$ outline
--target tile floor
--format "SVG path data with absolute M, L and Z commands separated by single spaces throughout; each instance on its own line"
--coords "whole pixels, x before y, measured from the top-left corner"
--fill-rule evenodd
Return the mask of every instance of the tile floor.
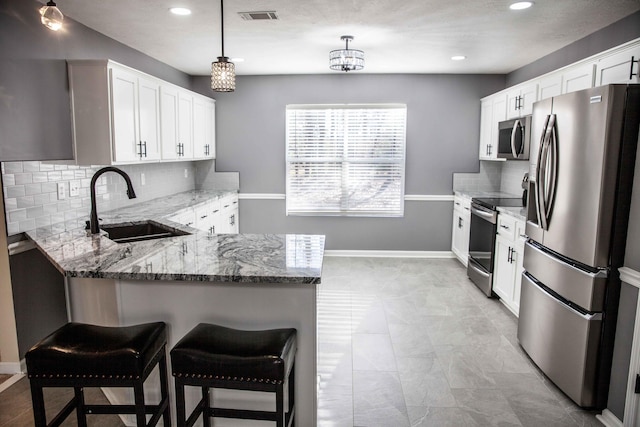
M 593 413 L 581 410 L 551 384 L 531 362 L 517 343 L 517 320 L 498 300 L 486 298 L 467 278 L 465 268 L 455 260 L 344 258 L 328 257 L 325 261 L 318 305 L 319 351 L 319 426 L 395 427 L 408 426 L 533 426 L 600 426 Z
M 498 300 L 486 298 L 466 277 L 466 271 L 456 260 L 430 260 L 328 257 L 325 262 L 318 303 L 319 353 L 318 363 L 320 376 L 318 425 L 322 427 L 525 426 L 538 427 L 601 426 L 592 413 L 580 410 L 550 383 L 532 364 L 517 344 L 516 319 Z M 24 378 L 0 394 L 0 427 L 27 427 L 32 425 L 28 382 Z M 122 426 L 118 418 L 113 416 L 99 420 L 101 426 Z M 63 395 L 50 400 L 52 406 L 59 405 Z M 296 425 L 306 427 L 301 419 Z

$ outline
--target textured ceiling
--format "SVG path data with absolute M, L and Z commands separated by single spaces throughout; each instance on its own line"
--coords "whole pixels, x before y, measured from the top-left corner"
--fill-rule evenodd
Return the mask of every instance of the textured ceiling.
M 333 73 L 328 67 L 328 51 L 345 47 L 339 36 L 347 34 L 356 37 L 349 47 L 365 51 L 365 73 L 508 73 L 639 10 L 640 0 L 537 0 L 532 8 L 515 12 L 508 8 L 510 0 L 227 0 L 224 5 L 225 25 L 225 54 L 231 58 L 240 57 L 246 61 L 236 64 L 237 73 L 242 75 Z M 58 0 L 57 4 L 65 15 L 112 38 L 191 75 L 209 74 L 210 64 L 220 53 L 220 2 L 209 0 Z M 248 11 L 276 11 L 280 20 L 268 21 L 245 21 L 237 13 Z M 192 15 L 183 17 L 173 15 L 167 10 L 175 5 L 192 9 Z M 466 55 L 466 61 L 450 61 L 452 55 Z

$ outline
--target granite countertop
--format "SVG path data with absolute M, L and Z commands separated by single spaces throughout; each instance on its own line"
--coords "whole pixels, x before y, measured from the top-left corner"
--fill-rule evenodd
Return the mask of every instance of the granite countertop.
M 516 218 L 517 219 L 522 221 L 526 221 L 526 217 L 527 213 L 526 211 L 526 207 L 506 207 L 498 206 L 497 208 L 498 212 L 509 215 Z
M 106 234 L 90 235 L 82 228 L 68 229 L 62 224 L 25 233 L 64 276 L 73 277 L 148 280 L 236 282 L 253 283 L 283 283 L 320 284 L 325 238 L 321 235 L 227 234 L 211 234 L 174 223 L 165 218 L 188 208 L 231 193 L 216 191 L 191 191 L 137 204 L 129 207 L 98 214 L 105 224 L 119 224 L 147 220 L 151 220 L 193 234 L 131 243 L 116 243 L 109 239 Z
M 474 191 L 458 190 L 454 192 L 455 196 L 463 197 L 469 199 L 476 197 L 491 198 L 519 198 L 523 195 L 516 195 L 509 193 L 497 191 L 487 192 L 489 191 Z

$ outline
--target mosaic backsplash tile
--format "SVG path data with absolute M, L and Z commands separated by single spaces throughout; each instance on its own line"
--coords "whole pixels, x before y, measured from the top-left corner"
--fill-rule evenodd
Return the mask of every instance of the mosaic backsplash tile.
M 1 165 L 8 236 L 57 223 L 71 221 L 81 225 L 90 217 L 90 182 L 93 174 L 103 166 L 82 166 L 60 163 L 32 161 L 22 162 L 2 162 Z M 196 186 L 196 175 L 197 165 L 205 162 L 176 162 L 117 166 L 130 176 L 138 198 L 129 200 L 126 194 L 126 183 L 117 173 L 104 173 L 97 182 L 96 189 L 98 212 L 114 209 L 185 191 L 193 190 Z M 71 184 L 78 187 L 78 194 L 70 196 Z M 58 185 L 63 187 L 64 198 L 59 197 Z

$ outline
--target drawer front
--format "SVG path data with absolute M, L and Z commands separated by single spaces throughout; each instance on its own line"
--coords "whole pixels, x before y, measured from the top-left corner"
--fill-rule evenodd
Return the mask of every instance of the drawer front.
M 516 237 L 516 227 L 517 219 L 509 215 L 503 214 L 499 214 L 497 222 L 497 230 L 498 234 L 512 241 L 514 241 Z

